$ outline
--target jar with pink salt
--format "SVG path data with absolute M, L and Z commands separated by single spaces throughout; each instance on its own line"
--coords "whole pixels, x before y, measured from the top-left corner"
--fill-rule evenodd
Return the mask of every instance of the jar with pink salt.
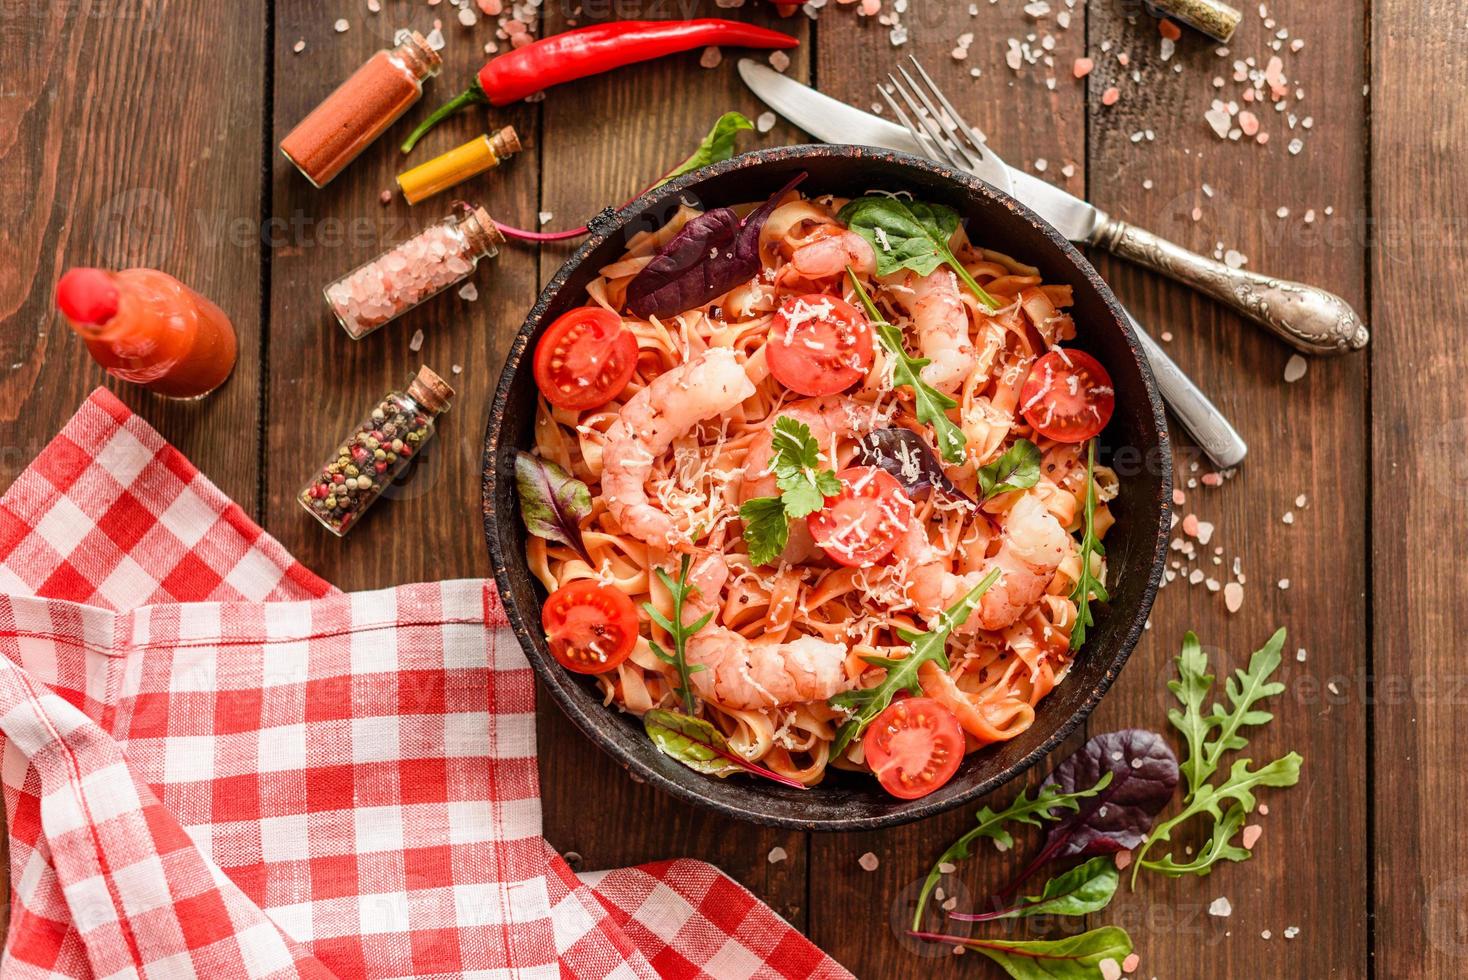
M 324 288 L 326 302 L 350 337 L 359 340 L 402 314 L 469 277 L 482 259 L 495 256 L 504 239 L 483 207 L 464 205 L 459 211 L 425 229 L 350 272 Z

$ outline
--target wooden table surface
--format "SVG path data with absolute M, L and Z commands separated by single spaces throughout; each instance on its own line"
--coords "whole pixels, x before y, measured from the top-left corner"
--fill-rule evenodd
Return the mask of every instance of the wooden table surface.
M 1190 32 L 1164 62 L 1156 25 L 1135 0 L 1050 1 L 1070 22 L 1028 18 L 1018 1 L 909 0 L 907 46 L 894 50 L 886 27 L 832 2 L 815 23 L 754 0 L 729 15 L 783 27 L 802 37 L 788 72 L 859 106 L 873 102 L 873 80 L 904 52 L 921 54 L 1004 155 L 1112 211 L 1202 251 L 1237 248 L 1253 267 L 1325 285 L 1363 310 L 1375 332 L 1370 352 L 1313 361 L 1297 384 L 1282 380 L 1289 349 L 1208 300 L 1104 256 L 1096 261 L 1117 292 L 1235 421 L 1252 448 L 1247 464 L 1221 488 L 1193 488 L 1180 511 L 1214 523 L 1226 570 L 1237 555 L 1248 580 L 1243 610 L 1230 616 L 1220 594 L 1178 580 L 1162 592 L 1143 644 L 1087 729 L 1166 726 L 1164 681 L 1184 629 L 1194 628 L 1217 657 L 1234 664 L 1280 624 L 1291 630 L 1277 721 L 1254 741 L 1258 758 L 1296 748 L 1307 760 L 1299 788 L 1271 796 L 1255 858 L 1202 879 L 1149 880 L 1095 919 L 1127 926 L 1142 956 L 1141 977 L 1456 977 L 1468 966 L 1468 856 L 1458 823 L 1468 779 L 1455 748 L 1468 712 L 1461 697 L 1465 520 L 1464 285 L 1468 194 L 1455 158 L 1468 144 L 1468 37 L 1459 5 L 1448 0 L 1276 0 L 1267 25 L 1251 6 L 1229 54 Z M 96 384 L 107 383 L 310 567 L 346 590 L 490 572 L 478 516 L 481 434 L 504 350 L 537 292 L 571 249 L 511 247 L 479 274 L 477 303 L 451 295 L 358 343 L 328 319 L 320 288 L 445 206 L 378 202 L 398 168 L 402 123 L 325 190 L 313 190 L 274 149 L 289 127 L 401 25 L 425 30 L 445 18 L 446 64 L 426 103 L 455 92 L 480 64 L 491 27 L 460 28 L 450 7 L 386 0 L 377 16 L 361 0 L 205 2 L 86 0 L 71 4 L 4 4 L 0 22 L 0 437 L 7 486 Z M 861 977 L 999 975 L 975 956 L 918 958 L 899 943 L 888 917 L 940 849 L 972 821 L 972 807 L 896 831 L 838 836 L 773 831 L 720 820 L 632 782 L 546 703 L 539 722 L 546 836 L 589 870 L 681 855 L 706 858 L 735 876 Z M 526 152 L 471 188 L 496 216 L 526 226 L 568 227 L 627 197 L 684 156 L 722 110 L 763 111 L 737 78 L 732 51 L 711 71 L 692 54 L 578 83 L 490 115 L 524 135 Z M 52 286 L 72 264 L 163 267 L 216 299 L 238 326 L 243 356 L 229 385 L 198 405 L 168 404 L 106 378 L 52 311 Z M 326 447 L 382 392 L 405 381 L 422 361 L 447 374 L 461 392 L 432 453 L 404 498 L 384 504 L 346 541 L 329 538 L 292 499 Z M 1203 117 L 1213 99 L 1239 98 L 1235 59 L 1264 66 L 1280 29 L 1286 74 L 1304 97 L 1284 112 L 1255 106 L 1270 144 L 1216 139 Z M 715 3 L 630 3 L 586 5 L 622 17 L 715 13 Z M 425 149 L 442 151 L 486 127 L 479 110 L 442 127 Z M 975 892 L 1024 856 L 986 851 L 968 878 Z M 1017 73 L 1004 65 L 1008 40 L 1055 47 Z M 801 133 L 782 123 L 744 146 L 800 141 Z M 1199 454 L 1180 437 L 1178 479 L 1187 487 Z M 545 5 L 547 32 L 565 27 L 570 2 Z M 1096 58 L 1095 73 L 1078 83 L 1070 68 L 1082 53 Z M 965 61 L 949 54 L 965 31 L 974 35 Z M 1229 919 L 1205 911 L 1221 895 L 1232 901 Z M 857 861 L 870 850 L 882 863 L 870 874 Z

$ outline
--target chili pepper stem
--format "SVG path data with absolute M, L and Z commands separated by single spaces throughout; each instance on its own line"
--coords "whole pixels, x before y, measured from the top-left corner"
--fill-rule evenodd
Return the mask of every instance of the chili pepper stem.
M 410 153 L 418 141 L 431 129 L 444 119 L 455 114 L 472 105 L 489 103 L 489 99 L 477 79 L 470 87 L 437 109 L 414 130 L 401 145 L 401 152 L 405 154 Z

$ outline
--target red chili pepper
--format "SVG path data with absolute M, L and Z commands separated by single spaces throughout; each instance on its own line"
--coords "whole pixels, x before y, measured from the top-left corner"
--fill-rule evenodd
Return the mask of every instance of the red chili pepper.
M 511 103 L 550 87 L 634 63 L 706 46 L 746 47 L 772 49 L 798 46 L 798 39 L 776 31 L 721 18 L 666 21 L 621 21 L 588 26 L 549 37 L 494 57 L 484 65 L 471 87 L 435 111 L 402 143 L 402 152 L 408 153 L 425 133 L 443 119 L 471 105 L 488 103 L 497 107 Z

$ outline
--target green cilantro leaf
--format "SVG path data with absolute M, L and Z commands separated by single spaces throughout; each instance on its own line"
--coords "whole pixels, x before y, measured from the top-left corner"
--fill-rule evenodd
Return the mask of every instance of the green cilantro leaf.
M 1039 482 L 1042 457 L 1041 452 L 1035 444 L 1025 439 L 1020 439 L 997 460 L 979 469 L 977 475 L 982 498 L 986 499 L 1006 492 L 1029 489 Z
M 768 564 L 778 558 L 788 544 L 789 520 L 782 497 L 760 497 L 748 500 L 740 508 L 740 517 L 744 525 L 743 535 L 748 547 L 751 561 L 757 566 Z
M 772 464 L 786 512 L 790 518 L 804 517 L 823 508 L 826 497 L 840 493 L 840 483 L 834 473 L 820 468 L 820 448 L 807 425 L 789 416 L 780 416 L 773 425 Z
M 882 345 L 893 357 L 893 385 L 907 385 L 913 389 L 915 414 L 919 421 L 933 428 L 941 455 L 947 463 L 960 463 L 964 459 L 966 438 L 961 428 L 948 417 L 947 410 L 957 407 L 957 401 L 922 381 L 920 369 L 930 363 L 929 359 L 911 357 L 905 351 L 900 330 L 883 319 L 852 268 L 847 266 L 848 277 Z

